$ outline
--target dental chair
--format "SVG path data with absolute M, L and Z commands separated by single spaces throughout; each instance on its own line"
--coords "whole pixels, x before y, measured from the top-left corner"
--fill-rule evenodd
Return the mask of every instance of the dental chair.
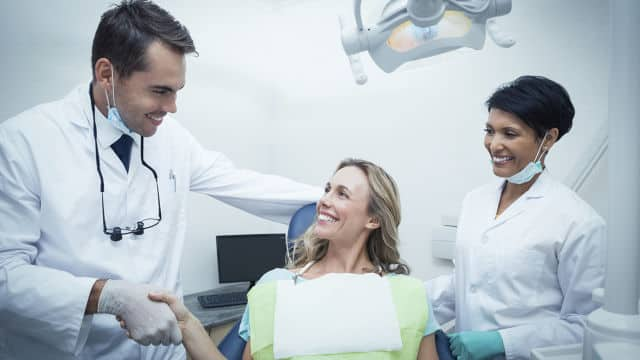
M 291 251 L 293 247 L 293 241 L 304 233 L 314 221 L 316 213 L 316 203 L 308 204 L 297 210 L 292 217 L 289 224 L 287 234 L 287 252 Z M 218 346 L 218 348 L 223 355 L 229 360 L 241 360 L 246 343 L 238 334 L 240 322 L 239 320 L 231 329 L 227 335 L 223 339 Z
M 312 203 L 304 206 L 295 212 L 289 224 L 287 235 L 287 249 L 291 252 L 293 245 L 293 241 L 304 233 L 314 221 L 316 214 L 316 204 Z M 240 321 L 237 321 L 235 325 L 230 329 L 228 334 L 223 339 L 218 346 L 219 351 L 229 360 L 241 360 L 246 343 L 238 334 Z M 440 360 L 448 360 L 453 359 L 449 349 L 449 342 L 446 334 L 440 330 L 435 334 L 436 348 Z

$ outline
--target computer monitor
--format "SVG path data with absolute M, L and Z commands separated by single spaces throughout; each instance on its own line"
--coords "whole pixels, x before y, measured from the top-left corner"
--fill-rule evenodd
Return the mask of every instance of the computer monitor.
M 275 268 L 284 266 L 286 259 L 286 245 L 285 234 L 277 233 L 270 234 L 216 235 L 219 283 L 244 282 L 251 282 L 251 286 L 266 272 Z

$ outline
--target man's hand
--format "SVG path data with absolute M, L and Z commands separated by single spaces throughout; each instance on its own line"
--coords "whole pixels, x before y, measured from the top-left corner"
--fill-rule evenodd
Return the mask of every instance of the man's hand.
M 452 354 L 459 360 L 479 360 L 490 359 L 493 357 L 504 353 L 504 345 L 500 334 L 496 331 L 467 331 L 449 335 L 450 347 Z
M 135 284 L 122 280 L 108 280 L 103 287 L 98 300 L 97 312 L 116 315 L 118 319 L 124 321 L 130 338 L 143 345 L 158 345 L 181 344 L 182 336 L 175 317 L 171 309 L 164 303 L 151 301 L 147 296 L 148 292 L 160 290 L 144 284 Z

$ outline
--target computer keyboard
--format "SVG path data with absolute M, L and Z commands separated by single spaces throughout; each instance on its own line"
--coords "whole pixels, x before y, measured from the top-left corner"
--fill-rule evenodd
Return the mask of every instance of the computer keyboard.
M 197 297 L 198 301 L 203 308 L 221 307 L 228 306 L 238 305 L 242 305 L 247 303 L 247 293 L 243 291 L 239 292 L 231 292 L 215 294 L 207 295 L 201 295 Z

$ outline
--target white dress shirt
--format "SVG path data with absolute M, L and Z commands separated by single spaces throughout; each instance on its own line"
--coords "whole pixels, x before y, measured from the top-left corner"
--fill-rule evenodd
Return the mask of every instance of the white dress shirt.
M 78 87 L 62 100 L 38 106 L 0 124 L 0 359 L 70 359 L 167 359 L 184 358 L 184 347 L 141 346 L 128 339 L 112 315 L 100 314 L 85 317 L 84 312 L 92 285 L 97 278 L 122 279 L 137 283 L 151 283 L 181 295 L 180 264 L 185 239 L 187 193 L 191 191 L 202 193 L 259 216 L 285 223 L 298 208 L 319 198 L 322 190 L 279 177 L 236 168 L 224 154 L 206 150 L 175 120 L 167 116 L 155 135 L 144 140 L 144 159 L 158 174 L 162 219 L 159 225 L 145 231 L 143 235 L 126 235 L 117 243 L 103 233 L 102 211 L 93 135 L 92 115 L 87 84 Z M 95 109 L 100 161 L 105 186 L 104 203 L 107 226 L 133 226 L 139 220 L 157 216 L 156 185 L 150 171 L 142 165 L 140 157 L 140 136 L 134 135 L 129 173 L 110 147 L 122 134 Z
M 439 323 L 443 323 L 455 318 L 457 331 L 476 331 L 499 330 L 503 340 L 507 359 L 528 359 L 532 348 L 581 342 L 586 315 L 598 307 L 591 297 L 592 289 L 603 287 L 606 252 L 606 228 L 604 220 L 574 192 L 562 184 L 553 180 L 545 170 L 531 188 L 496 218 L 496 213 L 504 180 L 481 187 L 469 193 L 464 200 L 457 233 L 454 275 L 441 276 L 425 283 Z

